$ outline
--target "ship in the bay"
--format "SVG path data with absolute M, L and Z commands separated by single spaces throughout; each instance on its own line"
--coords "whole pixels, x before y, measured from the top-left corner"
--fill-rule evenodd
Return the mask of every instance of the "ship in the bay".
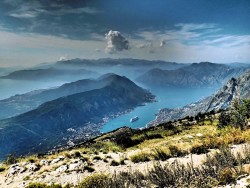
M 140 117 L 136 116 L 130 119 L 131 124 L 132 123 L 139 120 L 139 118 Z

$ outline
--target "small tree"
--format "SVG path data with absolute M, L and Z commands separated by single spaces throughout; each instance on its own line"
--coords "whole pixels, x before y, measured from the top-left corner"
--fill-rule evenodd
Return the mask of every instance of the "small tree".
M 219 117 L 219 121 L 218 126 L 220 128 L 226 127 L 226 126 L 230 125 L 231 121 L 231 118 L 229 112 L 225 111 L 222 111 Z
M 247 120 L 250 116 L 250 99 L 246 99 L 241 102 L 241 101 L 237 99 L 232 102 L 232 106 L 231 107 L 227 112 L 223 111 L 222 111 L 220 116 L 219 118 L 219 122 L 218 126 L 221 128 L 226 126 L 231 125 L 235 127 L 238 127 L 242 129 L 245 129 L 247 125 Z

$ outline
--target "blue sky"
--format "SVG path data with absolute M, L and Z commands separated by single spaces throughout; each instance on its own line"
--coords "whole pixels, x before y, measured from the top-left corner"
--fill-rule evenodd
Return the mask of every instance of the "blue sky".
M 92 59 L 109 57 L 114 58 L 125 58 L 158 59 L 179 62 L 193 62 L 208 61 L 221 63 L 238 62 L 250 63 L 250 0 L 244 0 L 88 0 L 19 0 L 1 0 L 0 5 L 0 66 L 28 66 L 44 62 L 54 62 L 61 59 L 82 58 Z

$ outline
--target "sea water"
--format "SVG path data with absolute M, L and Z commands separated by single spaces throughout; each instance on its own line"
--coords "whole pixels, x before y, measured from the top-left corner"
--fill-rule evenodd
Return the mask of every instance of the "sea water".
M 175 108 L 184 106 L 191 103 L 202 99 L 214 93 L 218 89 L 217 87 L 203 88 L 182 88 L 170 87 L 160 88 L 150 89 L 150 90 L 156 97 L 157 102 L 148 103 L 144 106 L 140 106 L 136 108 L 129 113 L 118 117 L 108 122 L 102 127 L 101 132 L 108 132 L 123 126 L 127 126 L 133 128 L 138 128 L 145 127 L 147 123 L 155 119 L 155 115 L 159 112 L 160 109 L 165 108 Z M 130 120 L 132 118 L 136 116 L 140 119 L 131 123 Z

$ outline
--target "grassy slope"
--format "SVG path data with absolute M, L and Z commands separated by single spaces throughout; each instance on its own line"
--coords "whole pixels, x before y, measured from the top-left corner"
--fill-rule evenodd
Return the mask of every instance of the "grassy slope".
M 107 160 L 108 156 L 118 152 L 121 157 L 118 159 L 113 159 L 110 163 L 111 166 L 121 165 L 124 161 L 124 158 L 134 163 L 150 161 L 163 161 L 175 157 L 180 157 L 188 154 L 189 153 L 197 153 L 195 154 L 207 153 L 213 149 L 222 148 L 235 144 L 250 143 L 250 129 L 242 130 L 231 127 L 230 126 L 223 129 L 217 129 L 218 118 L 218 114 L 215 115 L 209 115 L 197 122 L 196 121 L 190 122 L 189 120 L 185 119 L 166 124 L 162 124 L 156 127 L 143 130 L 132 130 L 128 128 L 120 129 L 101 136 L 95 139 L 90 143 L 72 150 L 75 152 L 79 151 L 80 155 L 88 159 L 89 163 L 93 163 L 99 157 L 100 160 Z M 243 171 L 239 173 L 232 170 L 232 166 L 229 167 L 226 165 L 217 172 L 216 176 L 212 174 L 209 183 L 212 185 L 225 184 L 235 181 L 236 176 L 240 175 Z M 70 151 L 63 151 L 42 157 L 49 160 L 61 155 L 65 156 L 69 156 Z M 168 170 L 155 166 L 153 171 L 150 172 L 156 174 L 156 170 L 164 174 Z M 42 160 L 35 156 L 24 158 L 19 160 L 24 161 L 30 161 L 31 159 L 37 161 Z M 159 181 L 158 183 L 144 174 L 143 177 L 150 179 L 150 185 L 159 185 Z M 241 165 L 245 165 L 249 163 L 249 161 L 244 159 Z M 131 176 L 138 178 L 136 174 L 131 174 L 126 177 Z M 189 173 L 191 173 L 190 169 L 184 169 Z M 250 173 L 250 171 L 244 171 L 244 173 Z M 9 166 L 2 166 L 7 169 Z M 88 180 L 89 184 L 93 180 Z M 231 158 L 227 160 L 235 160 Z M 217 166 L 222 165 L 216 163 Z M 171 169 L 176 167 L 171 166 Z M 6 171 L 1 173 L 3 174 L 7 172 Z M 195 178 L 193 179 L 202 177 L 192 177 Z M 170 185 L 165 182 L 165 185 Z M 99 176 L 94 178 L 100 178 Z

